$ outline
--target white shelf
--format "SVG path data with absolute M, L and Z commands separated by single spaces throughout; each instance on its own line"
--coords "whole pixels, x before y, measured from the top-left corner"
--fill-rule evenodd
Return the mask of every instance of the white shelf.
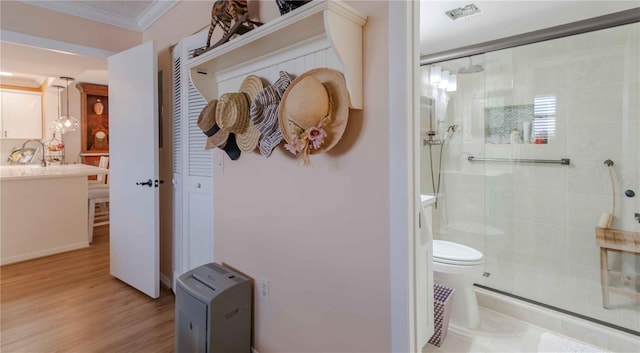
M 328 0 L 324 1 L 314 1 L 231 40 L 222 45 L 188 61 L 192 81 L 197 89 L 207 100 L 216 99 L 218 95 L 217 89 L 218 75 L 243 65 L 257 62 L 277 53 L 286 56 L 289 51 L 298 55 L 305 50 L 317 50 L 317 48 L 306 44 L 312 41 L 321 41 L 334 50 L 338 59 L 341 70 L 345 76 L 350 96 L 350 107 L 356 109 L 362 109 L 362 28 L 368 19 L 351 7 L 338 0 Z

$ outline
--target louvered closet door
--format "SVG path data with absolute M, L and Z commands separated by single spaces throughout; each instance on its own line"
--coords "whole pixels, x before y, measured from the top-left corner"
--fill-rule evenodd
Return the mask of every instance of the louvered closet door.
M 201 111 L 208 103 L 195 88 L 191 82 L 188 70 L 185 66 L 186 62 L 196 48 L 200 47 L 205 43 L 207 31 L 183 39 L 182 90 L 183 94 L 182 109 L 184 116 L 182 123 L 184 141 L 182 145 L 184 149 L 183 172 L 183 243 L 183 270 L 187 271 L 203 264 L 213 262 L 214 241 L 213 226 L 213 150 L 204 150 L 206 137 L 197 125 L 197 120 Z
M 184 157 L 182 119 L 182 89 L 181 91 L 182 78 L 181 55 L 182 45 L 178 44 L 174 49 L 172 58 L 173 62 L 172 74 L 173 82 L 172 86 L 173 94 L 173 114 L 172 118 L 173 138 L 172 180 L 173 188 L 173 207 L 172 211 L 173 217 L 173 281 L 172 286 L 175 292 L 175 282 L 178 276 L 184 272 L 183 267 L 183 224 L 182 219 L 183 211 L 182 202 L 183 198 L 182 187 L 183 182 L 182 175 L 183 163 Z
M 187 140 L 185 146 L 187 150 L 186 169 L 183 186 L 184 196 L 184 234 L 188 234 L 185 246 L 187 251 L 186 266 L 185 270 L 189 270 L 203 264 L 213 262 L 213 155 L 212 150 L 204 150 L 206 137 L 197 125 L 197 119 L 202 109 L 206 106 L 207 102 L 194 87 L 189 79 L 188 86 L 187 129 Z

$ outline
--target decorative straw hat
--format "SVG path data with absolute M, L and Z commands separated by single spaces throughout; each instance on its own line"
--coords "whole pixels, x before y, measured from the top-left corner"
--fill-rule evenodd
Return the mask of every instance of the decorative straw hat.
M 346 127 L 349 113 L 349 96 L 344 76 L 341 72 L 328 68 L 317 68 L 309 71 L 296 78 L 290 85 L 282 98 L 278 113 L 279 125 L 285 139 L 288 143 L 285 147 L 291 152 L 302 157 L 306 165 L 309 164 L 308 155 L 327 151 L 336 145 L 342 136 Z
M 251 121 L 260 133 L 259 141 L 258 143 L 260 152 L 264 157 L 269 157 L 275 147 L 284 139 L 278 123 L 278 109 L 282 96 L 293 79 L 287 72 L 280 71 L 280 78 L 273 84 L 267 87 L 257 94 L 251 105 L 250 113 Z
M 235 133 L 236 141 L 241 151 L 249 152 L 255 149 L 258 143 L 260 133 L 250 121 L 249 111 L 251 103 L 257 94 L 264 88 L 261 79 L 254 75 L 249 75 L 242 83 L 238 93 L 225 93 L 219 99 L 215 111 L 215 117 L 217 125 L 222 129 L 230 132 Z
M 200 128 L 207 137 L 205 148 L 207 150 L 223 145 L 226 141 L 229 135 L 229 131 L 221 130 L 215 121 L 215 113 L 217 102 L 217 100 L 213 100 L 207 104 L 200 113 L 197 122 L 198 127 Z

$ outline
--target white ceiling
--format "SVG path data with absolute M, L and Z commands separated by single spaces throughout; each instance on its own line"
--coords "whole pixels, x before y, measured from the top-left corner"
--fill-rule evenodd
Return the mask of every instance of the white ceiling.
M 0 70 L 15 74 L 11 77 L 0 76 L 0 83 L 31 87 L 39 87 L 46 77 L 58 77 L 63 76 L 72 77 L 81 82 L 89 82 L 99 84 L 108 84 L 106 60 L 56 51 L 2 41 L 0 45 Z M 53 83 L 58 84 L 62 81 Z
M 66 0 L 49 0 L 45 1 L 41 0 L 19 0 L 26 3 L 84 18 L 117 26 L 134 31 L 143 32 L 161 16 L 175 5 L 180 0 L 94 0 L 88 1 Z
M 0 70 L 15 73 L 12 77 L 0 76 L 0 83 L 32 87 L 38 87 L 48 77 L 56 77 L 52 84 L 65 84 L 58 77 L 64 76 L 73 77 L 75 81 L 102 84 L 108 84 L 107 65 L 105 58 L 96 58 L 84 55 L 74 55 L 70 53 L 56 50 L 33 47 L 24 43 L 11 42 L 4 40 L 0 42 Z M 145 30 L 167 11 L 171 9 L 180 0 L 94 0 L 88 1 L 66 0 L 19 0 L 32 5 L 132 30 L 141 32 Z
M 612 0 L 598 1 L 524 1 L 513 0 L 509 1 L 457 0 L 440 0 L 436 1 L 421 1 L 420 15 L 421 21 L 420 32 L 421 55 L 432 54 L 520 34 L 600 16 L 634 8 L 640 7 L 640 0 L 616 1 Z M 450 19 L 444 12 L 473 3 L 480 7 L 481 13 L 456 20 Z
M 563 24 L 616 12 L 632 8 L 640 7 L 640 0 L 618 1 L 505 1 L 439 0 L 437 1 L 421 1 L 421 54 L 431 54 Z M 47 77 L 73 76 L 77 81 L 107 84 L 107 67 L 106 60 L 31 47 L 3 41 L 0 44 L 0 70 Z M 122 0 L 64 1 L 57 0 L 47 1 L 21 0 L 28 3 L 130 29 L 139 30 L 147 27 L 180 0 L 148 0 L 140 1 Z M 482 12 L 464 19 L 452 20 L 444 14 L 447 10 L 473 3 L 478 6 Z M 8 83 L 7 77 L 1 77 L 2 83 Z

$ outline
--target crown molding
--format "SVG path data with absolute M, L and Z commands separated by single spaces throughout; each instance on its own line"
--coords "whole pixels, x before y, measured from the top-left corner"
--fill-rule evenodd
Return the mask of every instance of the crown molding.
M 22 2 L 54 11 L 60 12 L 107 24 L 138 32 L 142 32 L 150 26 L 161 16 L 177 4 L 179 0 L 156 0 L 141 14 L 136 18 L 128 18 L 120 16 L 71 1 L 53 1 L 21 0 Z
M 2 41 L 39 48 L 52 51 L 75 55 L 80 55 L 98 58 L 107 58 L 115 53 L 114 52 L 67 42 L 60 41 L 52 39 L 34 36 L 22 33 L 0 29 L 0 37 Z
M 156 0 L 137 18 L 137 25 L 140 32 L 144 32 L 146 30 L 162 16 L 177 4 L 181 0 Z

